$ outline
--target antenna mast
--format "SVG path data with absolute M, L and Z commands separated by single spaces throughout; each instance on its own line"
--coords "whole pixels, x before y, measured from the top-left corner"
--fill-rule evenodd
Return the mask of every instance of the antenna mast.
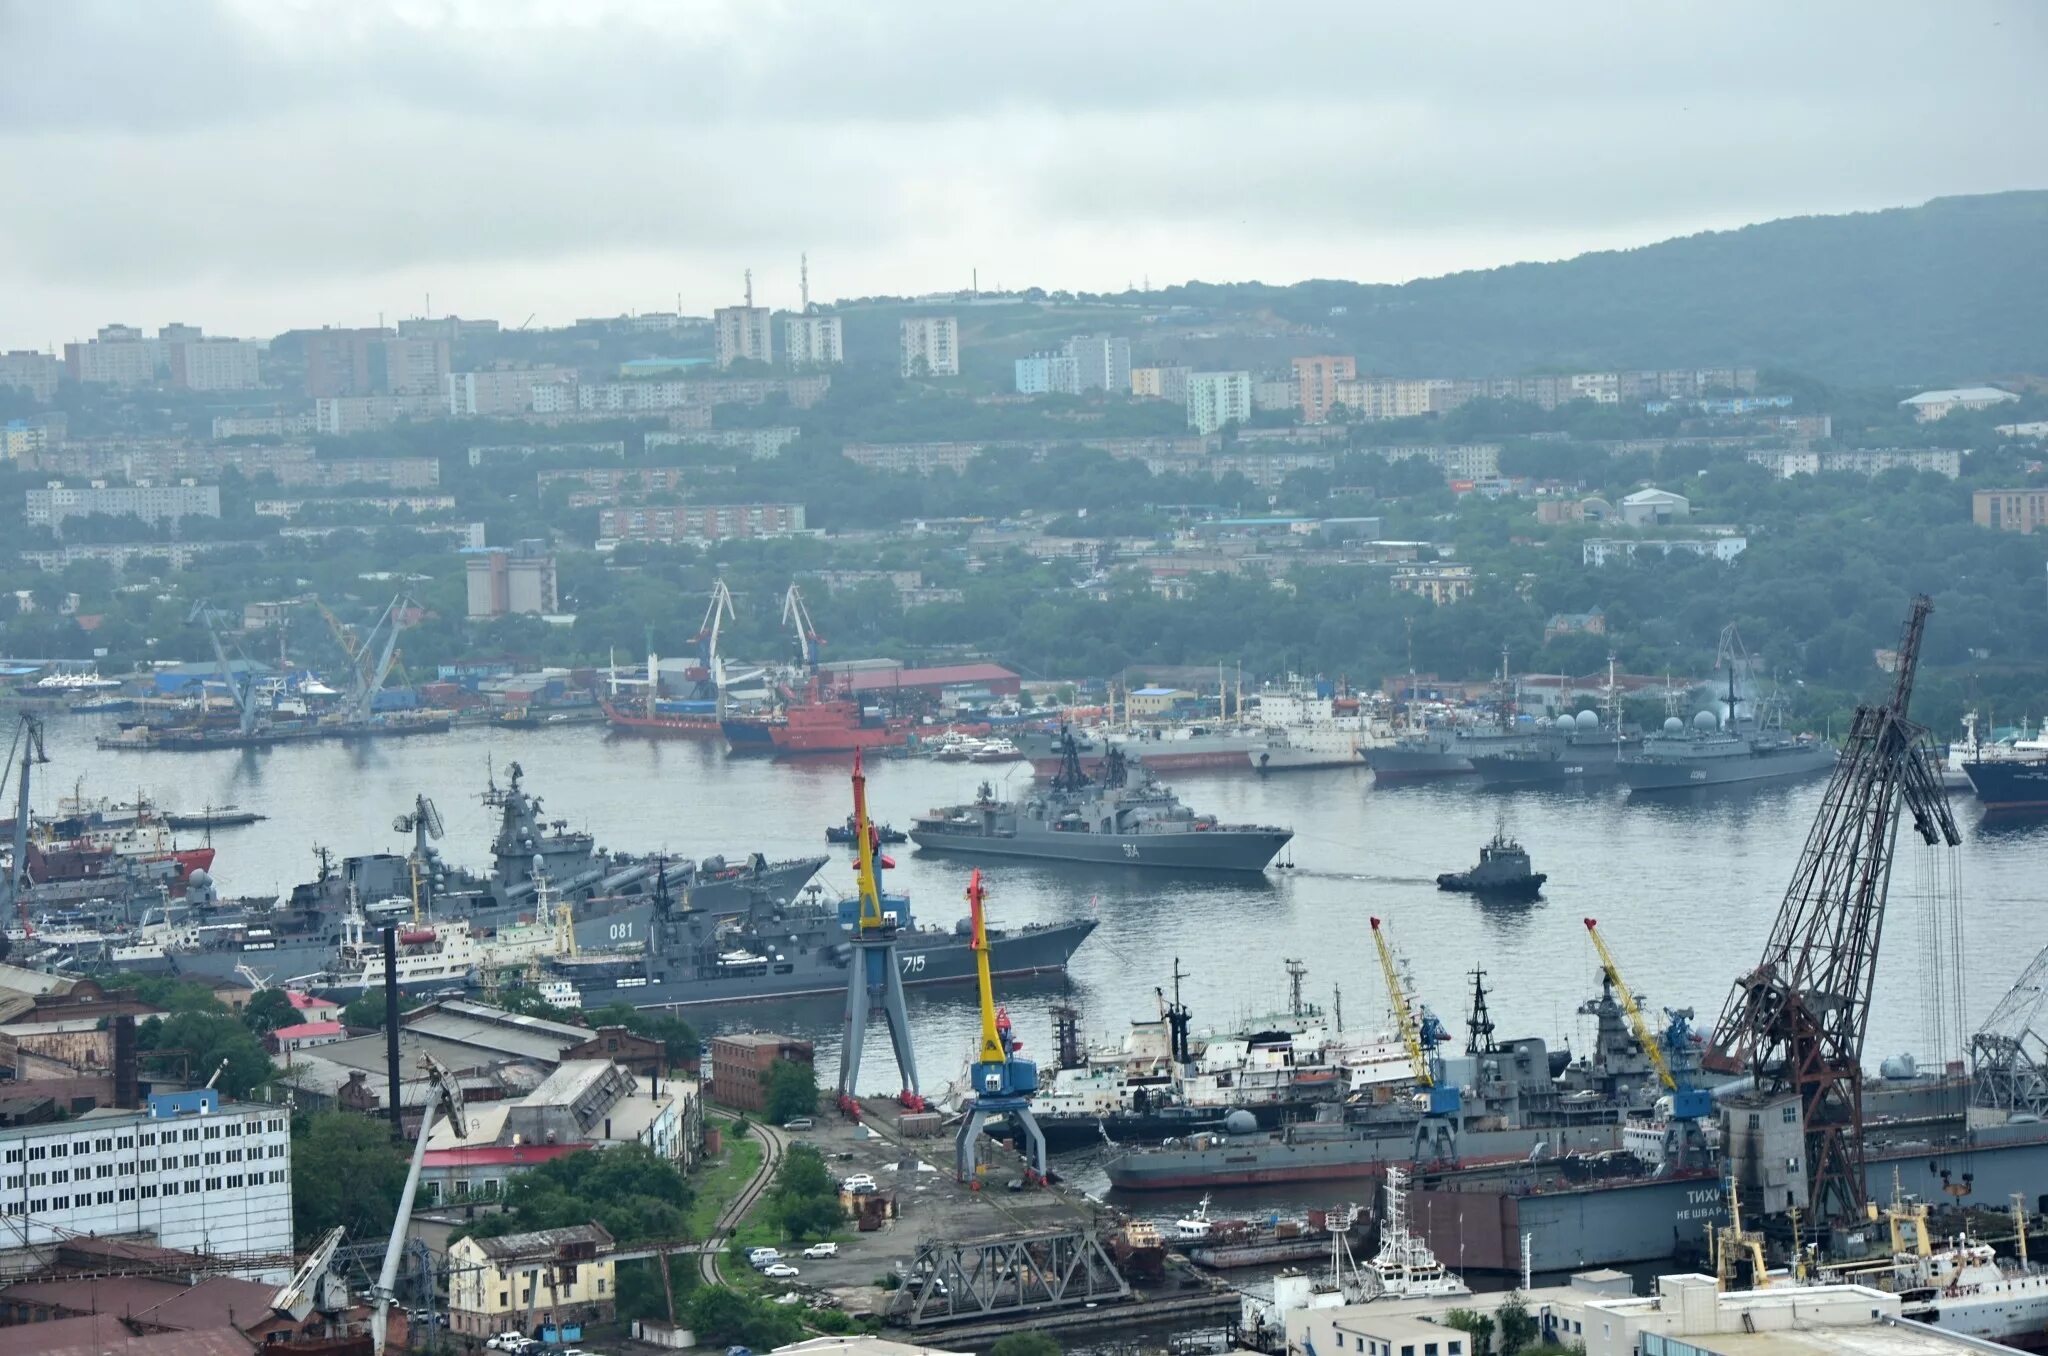
M 754 308 L 754 297 L 752 283 L 751 269 L 744 270 L 745 288 L 745 304 L 748 309 Z
M 804 315 L 810 312 L 810 303 L 808 283 L 808 274 L 807 253 L 800 254 L 800 293 L 801 311 Z

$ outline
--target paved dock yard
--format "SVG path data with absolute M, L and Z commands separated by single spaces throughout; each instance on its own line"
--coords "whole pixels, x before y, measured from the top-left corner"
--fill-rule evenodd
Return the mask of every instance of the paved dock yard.
M 812 1129 L 782 1132 L 792 1141 L 817 1148 L 836 1178 L 867 1172 L 896 1203 L 897 1217 L 875 1232 L 842 1231 L 838 1257 L 826 1259 L 791 1258 L 801 1271 L 798 1289 L 832 1291 L 851 1312 L 884 1312 L 895 1297 L 876 1288 L 886 1274 L 906 1275 L 922 1243 L 938 1239 L 970 1239 L 1100 1227 L 1105 1237 L 1113 1226 L 1111 1215 L 1084 1197 L 1055 1186 L 1008 1187 L 1025 1176 L 1021 1157 L 993 1140 L 984 1147 L 981 1190 L 956 1181 L 953 1126 L 934 1137 L 905 1137 L 900 1130 L 901 1109 L 890 1101 L 863 1099 L 864 1122 L 858 1125 L 831 1109 L 819 1111 Z M 1148 1321 L 1215 1325 L 1220 1315 L 1236 1315 L 1236 1293 L 1178 1261 L 1169 1266 L 1165 1280 L 1134 1291 L 1134 1301 L 1084 1309 L 1040 1311 L 1028 1320 L 1035 1327 L 1079 1325 L 1108 1327 Z M 966 1318 L 935 1329 L 954 1341 L 989 1340 L 1016 1327 L 1016 1317 L 998 1327 Z

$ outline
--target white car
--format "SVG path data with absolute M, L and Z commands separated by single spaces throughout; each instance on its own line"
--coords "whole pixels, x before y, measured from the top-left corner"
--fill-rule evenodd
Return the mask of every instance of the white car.
M 785 1279 L 797 1277 L 800 1273 L 797 1267 L 788 1263 L 776 1262 L 761 1269 L 764 1276 L 775 1279 Z
M 876 1181 L 870 1174 L 861 1173 L 848 1176 L 841 1181 L 841 1187 L 846 1191 L 854 1193 L 870 1192 L 878 1189 Z
M 835 1242 L 822 1242 L 810 1246 L 803 1249 L 801 1255 L 807 1259 L 818 1259 L 836 1257 L 839 1244 Z

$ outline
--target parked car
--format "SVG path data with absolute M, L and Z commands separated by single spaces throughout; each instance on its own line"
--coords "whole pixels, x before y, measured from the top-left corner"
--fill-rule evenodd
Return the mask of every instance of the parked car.
M 775 1262 L 761 1268 L 762 1274 L 767 1277 L 775 1279 L 785 1279 L 797 1277 L 800 1273 L 796 1266 L 781 1262 Z
M 782 1123 L 781 1129 L 796 1131 L 806 1131 L 814 1128 L 814 1120 L 809 1117 L 796 1117 Z
M 836 1257 L 839 1244 L 835 1242 L 822 1242 L 810 1246 L 803 1249 L 801 1255 L 808 1259 L 818 1259 Z
M 777 1249 L 770 1247 L 762 1247 L 748 1250 L 747 1257 L 749 1264 L 758 1268 L 780 1260 L 781 1255 Z

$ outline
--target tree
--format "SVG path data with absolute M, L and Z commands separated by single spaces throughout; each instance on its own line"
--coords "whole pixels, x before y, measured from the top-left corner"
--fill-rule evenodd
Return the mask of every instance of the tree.
M 297 1014 L 287 994 L 279 989 L 272 988 L 256 993 L 242 1009 L 241 1021 L 255 1036 L 266 1036 L 277 1029 L 298 1022 Z
M 505 1192 L 505 1211 L 480 1221 L 472 1233 L 482 1236 L 573 1226 L 596 1220 L 621 1242 L 679 1238 L 687 1232 L 687 1214 L 694 1195 L 675 1166 L 641 1143 L 600 1151 L 592 1150 L 566 1155 L 512 1178 Z
M 1494 1319 L 1473 1309 L 1455 1308 L 1445 1312 L 1442 1320 L 1445 1325 L 1466 1332 L 1470 1338 L 1470 1350 L 1473 1356 L 1489 1356 L 1495 1327 Z
M 1062 1356 L 1063 1348 L 1054 1338 L 1042 1332 L 1025 1331 L 1007 1334 L 996 1341 L 989 1349 L 989 1356 Z
M 769 1067 L 767 1089 L 767 1119 L 782 1125 L 795 1118 L 811 1116 L 815 1113 L 819 1094 L 815 1068 L 809 1061 L 777 1059 Z
M 696 1291 L 689 1304 L 688 1322 L 700 1342 L 715 1346 L 743 1344 L 762 1351 L 800 1341 L 805 1335 L 802 1323 L 789 1309 L 762 1299 L 753 1298 L 723 1286 L 707 1286 Z
M 294 1137 L 292 1148 L 292 1182 L 294 1217 L 301 1245 L 307 1245 L 335 1226 L 345 1227 L 352 1238 L 373 1239 L 388 1236 L 408 1169 L 406 1157 L 393 1143 L 387 1123 L 348 1112 L 331 1112 L 312 1117 Z
M 844 1220 L 837 1185 L 818 1150 L 801 1144 L 791 1146 L 777 1172 L 766 1211 L 788 1238 L 825 1237 Z
M 1526 1304 L 1518 1291 L 1513 1291 L 1497 1308 L 1495 1318 L 1500 1338 L 1500 1356 L 1512 1356 L 1535 1341 L 1539 1332 L 1539 1323 L 1528 1312 Z
M 272 1078 L 275 1071 L 263 1046 L 240 1021 L 224 1012 L 186 1011 L 164 1019 L 152 1017 L 137 1027 L 137 1043 L 140 1051 L 171 1050 L 184 1051 L 191 1077 L 200 1082 L 210 1080 L 227 1097 L 242 1098 Z

